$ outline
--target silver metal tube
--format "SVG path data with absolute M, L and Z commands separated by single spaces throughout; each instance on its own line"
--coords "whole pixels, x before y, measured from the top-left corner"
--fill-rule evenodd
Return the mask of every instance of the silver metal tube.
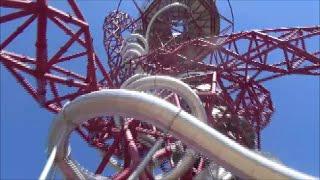
M 146 40 L 144 36 L 139 34 L 133 33 L 134 34 L 130 34 L 129 37 L 126 38 L 127 43 L 128 42 L 136 40 L 134 39 L 139 39 L 143 44 L 145 46 L 144 48 L 147 53 L 149 50 L 148 42 Z
M 139 176 L 143 171 L 152 158 L 153 154 L 159 149 L 164 141 L 162 140 L 164 139 L 160 139 L 156 141 L 156 142 L 153 146 L 149 151 L 146 156 L 143 160 L 139 165 L 135 171 L 129 176 L 128 180 L 134 180 L 138 179 Z
M 125 81 L 124 81 L 120 87 L 122 89 L 126 89 L 127 86 L 133 82 L 144 77 L 149 76 L 146 74 L 136 74 L 132 76 Z M 116 127 L 120 128 L 121 127 L 121 123 L 120 116 L 114 116 L 114 119 Z
M 190 8 L 184 4 L 177 2 L 170 4 L 162 8 L 158 11 L 155 14 L 151 19 L 147 27 L 146 34 L 146 39 L 147 43 L 149 42 L 150 32 L 152 26 L 157 17 L 161 14 L 169 9 L 176 7 L 181 7 L 185 9 L 190 10 Z
M 125 81 L 124 81 L 120 87 L 121 89 L 125 89 L 128 85 L 137 80 L 148 76 L 148 74 L 136 74 L 132 76 Z
M 139 50 L 135 49 L 131 49 L 127 50 L 124 54 L 123 56 L 122 54 L 122 56 L 124 60 L 125 63 L 127 59 L 130 59 L 135 58 L 141 56 L 142 56 L 142 54 Z
M 39 180 L 44 180 L 48 179 L 48 176 L 51 170 L 54 166 L 54 161 L 56 156 L 57 148 L 58 147 L 54 146 L 50 154 L 48 159 L 42 172 L 41 173 L 40 178 L 39 176 Z
M 65 121 L 69 124 L 81 124 L 88 119 L 106 114 L 111 115 L 126 115 L 152 124 L 163 129 L 166 129 L 189 146 L 204 154 L 209 158 L 214 160 L 236 174 L 245 178 L 266 179 L 314 179 L 316 178 L 296 171 L 276 162 L 274 162 L 240 145 L 186 112 L 167 102 L 159 98 L 143 93 L 126 90 L 113 90 L 109 89 L 94 92 L 80 96 L 67 105 L 57 116 L 57 121 Z M 61 143 L 57 142 L 55 137 L 49 138 L 49 153 L 57 145 L 57 157 L 65 157 L 67 153 L 65 145 L 68 141 L 66 136 Z M 59 130 L 68 135 L 75 127 L 71 128 L 69 126 Z M 50 133 L 57 134 L 55 131 Z
M 207 123 L 207 116 L 203 105 L 200 99 L 196 93 L 185 83 L 180 80 L 177 79 L 169 76 L 150 76 L 142 78 L 141 78 L 134 81 L 124 87 L 124 88 L 138 91 L 142 91 L 157 88 L 162 89 L 166 89 L 178 94 L 178 95 L 182 97 L 190 107 L 192 114 L 196 117 L 203 122 Z
M 120 53 L 123 59 L 125 64 L 127 60 L 147 54 L 148 50 L 149 52 L 149 47 L 147 42 L 143 36 L 139 34 L 131 34 L 125 41 L 125 42 L 122 47 Z M 141 46 L 137 41 L 137 39 L 141 41 L 142 42 L 144 47 Z
M 141 54 L 145 54 L 146 52 L 146 50 L 139 44 L 135 42 L 126 42 L 124 47 L 125 48 L 121 49 L 121 55 L 125 53 L 128 49 L 134 49 L 138 50 Z
M 174 180 L 178 179 L 184 174 L 194 165 L 196 158 L 195 159 L 196 154 L 194 150 L 187 148 L 189 149 L 186 149 L 185 153 L 181 160 L 180 160 L 175 168 L 162 176 L 161 179 L 164 180 Z
M 202 103 L 200 99 L 194 91 L 185 83 L 175 78 L 168 76 L 149 76 L 147 77 L 141 78 L 128 84 L 125 88 L 140 91 L 159 88 L 160 89 L 165 89 L 170 90 L 180 96 L 184 99 L 191 109 L 191 113 L 204 122 L 207 122 L 207 118 L 205 110 Z M 176 167 L 172 170 L 163 176 L 162 175 L 162 179 L 177 179 L 183 174 L 194 164 L 195 160 L 195 153 L 192 149 L 187 149 L 185 154 Z

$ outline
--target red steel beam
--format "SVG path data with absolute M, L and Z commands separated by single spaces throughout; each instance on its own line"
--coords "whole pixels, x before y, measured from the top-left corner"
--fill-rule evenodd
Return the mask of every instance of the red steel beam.
M 46 72 L 47 67 L 46 65 L 48 57 L 47 42 L 47 1 L 45 0 L 37 0 L 38 11 L 37 14 L 38 19 L 37 24 L 37 38 L 35 46 L 36 46 L 36 57 L 37 61 L 36 66 L 36 70 L 38 77 L 37 82 L 38 100 L 41 105 L 43 105 L 46 99 L 46 81 L 43 77 L 43 76 Z

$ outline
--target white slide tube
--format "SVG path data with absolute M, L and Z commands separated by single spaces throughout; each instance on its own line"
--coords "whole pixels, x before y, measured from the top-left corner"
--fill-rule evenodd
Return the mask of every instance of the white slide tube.
M 136 74 L 132 76 L 125 81 L 124 81 L 120 87 L 122 89 L 126 89 L 127 86 L 131 83 L 137 80 L 148 76 L 147 74 Z M 115 125 L 119 128 L 121 127 L 121 121 L 119 116 L 114 116 Z
M 274 162 L 240 145 L 204 123 L 200 121 L 193 116 L 168 102 L 154 96 L 143 93 L 126 90 L 101 90 L 77 97 L 77 98 L 64 107 L 57 117 L 57 121 L 63 122 L 72 126 L 62 126 L 62 129 L 57 129 L 51 133 L 48 149 L 50 153 L 54 146 L 57 146 L 57 157 L 58 159 L 67 157 L 68 137 L 77 125 L 81 124 L 86 120 L 94 117 L 106 115 L 117 115 L 131 117 L 153 124 L 158 127 L 167 130 L 185 143 L 204 155 L 225 167 L 232 172 L 237 175 L 244 178 L 265 179 L 314 179 L 316 178 L 296 171 L 276 162 Z M 66 136 L 59 143 L 57 135 L 62 133 Z
M 52 149 L 48 159 L 45 165 L 43 170 L 40 175 L 39 180 L 44 180 L 48 179 L 48 176 L 50 172 L 54 166 L 54 162 L 56 155 L 57 149 L 56 145 L 55 147 L 52 148 L 54 149 Z
M 147 42 L 143 36 L 139 34 L 131 34 L 125 41 L 122 48 L 121 49 L 120 53 L 125 62 L 127 62 L 127 60 L 144 55 L 149 52 L 149 47 Z M 139 39 L 142 42 L 143 46 L 141 46 L 138 42 Z
M 205 110 L 203 105 L 200 99 L 196 93 L 185 83 L 175 78 L 168 76 L 152 76 L 142 77 L 146 75 L 140 75 L 138 74 L 129 79 L 121 88 L 130 89 L 138 91 L 143 91 L 153 89 L 164 89 L 169 90 L 173 93 L 175 93 L 185 100 L 187 105 L 189 105 L 192 114 L 200 120 L 207 123 L 207 118 Z M 175 168 L 168 173 L 163 176 L 162 175 L 162 179 L 178 179 L 182 175 L 194 164 L 195 160 L 195 152 L 187 149 L 185 154 L 181 160 Z M 136 170 L 138 170 L 142 172 L 141 168 Z
M 151 19 L 149 24 L 148 24 L 145 36 L 135 33 L 129 35 L 126 39 L 121 49 L 120 53 L 123 59 L 124 59 L 124 63 L 133 58 L 141 56 L 147 54 L 149 51 L 149 43 L 150 31 L 153 24 L 157 17 L 164 12 L 172 8 L 178 7 L 183 8 L 189 11 L 190 11 L 190 8 L 184 4 L 177 2 L 170 4 L 160 9 Z M 141 41 L 144 47 L 143 47 L 139 44 L 137 40 Z
M 189 11 L 190 11 L 190 8 L 184 4 L 178 2 L 174 2 L 174 3 L 168 5 L 162 8 L 158 11 L 155 14 L 151 19 L 147 27 L 146 34 L 146 41 L 149 42 L 150 38 L 150 34 L 151 28 L 153 24 L 156 19 L 160 15 L 166 11 L 172 8 L 174 8 L 178 7 L 183 8 Z
M 128 180 L 134 180 L 138 179 L 139 175 L 143 172 L 145 168 L 152 159 L 152 157 L 156 151 L 160 148 L 163 142 L 164 142 L 163 139 L 159 139 L 153 146 L 149 151 L 146 156 L 143 160 L 138 166 L 136 170 L 129 176 Z
M 132 76 L 122 83 L 120 87 L 121 89 L 125 89 L 128 85 L 137 80 L 148 76 L 148 74 L 136 74 Z
M 200 99 L 196 93 L 196 92 L 191 89 L 188 85 L 180 80 L 177 79 L 169 76 L 152 76 L 142 77 L 145 75 L 137 75 L 135 79 L 136 80 L 129 83 L 124 86 L 121 86 L 121 88 L 134 90 L 137 91 L 143 91 L 153 89 L 165 89 L 177 94 L 178 95 L 183 99 L 184 99 L 189 106 L 193 115 L 203 122 L 207 124 L 207 116 L 203 105 Z
M 144 55 L 149 52 L 149 43 L 150 31 L 153 24 L 157 17 L 164 12 L 172 8 L 178 7 L 183 8 L 189 11 L 190 11 L 190 8 L 184 4 L 177 2 L 170 4 L 160 9 L 151 19 L 149 24 L 148 24 L 146 32 L 145 37 L 142 35 L 134 33 L 129 35 L 130 36 L 126 38 L 125 43 L 122 49 L 121 50 L 121 54 L 125 60 L 125 61 L 131 57 Z M 137 40 L 140 40 L 143 44 L 144 47 L 137 43 L 136 44 Z
M 149 78 L 147 74 L 136 74 L 124 82 L 121 86 L 121 88 L 133 89 L 135 90 L 142 91 L 156 88 L 170 90 L 178 95 L 183 98 L 190 107 L 192 114 L 202 121 L 207 122 L 206 112 L 205 112 L 204 108 L 200 99 L 194 91 L 186 84 L 178 79 L 167 76 L 149 76 Z M 194 150 L 188 149 L 185 154 L 178 164 L 173 170 L 166 174 L 162 176 L 162 179 L 177 179 L 187 171 L 193 164 L 195 160 L 195 152 L 192 151 Z M 117 126 L 120 127 L 121 125 L 120 117 L 116 115 L 114 119 Z M 147 162 L 147 158 L 143 159 Z M 135 175 L 139 175 L 138 171 Z M 140 170 L 138 168 L 137 170 L 141 171 L 141 167 Z M 152 157 L 153 153 L 152 154 L 150 157 Z
M 149 51 L 149 47 L 147 42 L 145 38 L 141 35 L 140 34 L 132 33 L 134 34 L 130 34 L 128 38 L 126 38 L 126 42 L 129 42 L 139 40 L 143 43 L 144 47 L 142 48 L 146 51 L 144 52 L 148 52 Z

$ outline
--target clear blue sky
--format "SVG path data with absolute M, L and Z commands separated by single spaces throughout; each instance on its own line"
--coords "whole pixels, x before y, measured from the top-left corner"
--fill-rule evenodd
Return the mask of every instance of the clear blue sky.
M 279 159 L 285 164 L 294 168 L 319 177 L 319 77 L 293 76 L 281 78 L 264 84 L 271 91 L 276 110 L 271 123 L 262 133 L 262 150 L 270 153 Z M 46 161 L 45 146 L 49 127 L 54 115 L 39 107 L 31 97 L 16 82 L 12 75 L 1 66 L 1 179 L 36 179 L 39 175 Z M 304 26 L 319 25 L 319 1 L 291 1 L 287 0 L 283 1 L 242 1 L 232 1 L 236 22 L 236 31 L 244 30 L 279 27 Z M 79 4 L 89 24 L 94 40 L 95 49 L 98 53 L 101 59 L 105 59 L 105 54 L 102 42 L 102 25 L 105 14 L 116 7 L 115 1 L 108 1 L 100 0 L 90 1 L 81 0 Z M 11 48 L 22 49 L 22 51 L 28 51 L 28 46 L 35 46 L 27 41 L 18 42 Z M 5 25 L 1 25 L 1 38 L 13 29 Z M 65 8 L 65 2 L 56 0 L 53 4 L 58 6 L 58 8 Z M 122 7 L 128 10 L 129 13 L 133 13 L 130 9 L 132 5 L 126 5 Z M 220 11 L 227 12 L 226 6 L 222 5 Z M 36 31 L 28 30 L 27 32 L 31 34 Z M 54 39 L 59 42 L 60 39 L 55 36 Z M 78 153 L 83 153 L 86 151 L 79 150 Z M 89 164 L 89 166 L 94 166 L 94 164 Z

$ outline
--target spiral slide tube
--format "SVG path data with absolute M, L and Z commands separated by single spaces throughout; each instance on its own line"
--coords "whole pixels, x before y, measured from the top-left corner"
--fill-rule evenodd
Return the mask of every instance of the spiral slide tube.
M 314 177 L 301 173 L 257 154 L 242 146 L 205 124 L 186 112 L 166 101 L 151 95 L 143 93 L 126 90 L 102 90 L 80 96 L 63 108 L 56 118 L 57 121 L 49 139 L 49 153 L 57 145 L 57 151 L 56 162 L 67 162 L 63 160 L 67 157 L 67 151 L 68 137 L 77 125 L 81 124 L 87 119 L 107 114 L 112 115 L 129 116 L 152 124 L 163 129 L 167 130 L 188 145 L 192 147 L 199 152 L 203 153 L 209 158 L 214 160 L 230 170 L 237 175 L 244 178 L 267 179 L 316 179 Z M 59 143 L 59 134 L 65 135 Z M 59 123 L 64 124 L 68 126 L 59 126 Z
M 147 74 L 136 74 L 128 79 L 122 84 L 120 88 L 125 89 L 131 89 L 141 91 L 155 88 L 166 89 L 176 93 L 186 100 L 187 103 L 190 107 L 193 114 L 199 119 L 206 123 L 207 121 L 206 113 L 203 106 L 201 101 L 194 91 L 185 83 L 177 79 L 167 76 L 149 76 L 149 78 Z M 171 171 L 161 178 L 164 179 L 177 179 L 187 171 L 193 164 L 195 160 L 194 155 L 195 157 L 195 153 L 191 149 L 185 151 L 187 152 L 176 167 Z M 148 154 L 129 178 L 129 179 L 133 179 L 137 178 L 151 159 L 153 155 L 158 149 L 161 145 L 162 140 L 158 140 Z M 121 126 L 120 117 L 115 115 L 114 121 L 115 119 L 115 124 L 119 127 Z
M 133 82 L 145 77 L 150 76 L 147 74 L 136 74 L 132 76 L 125 81 L 124 81 L 120 87 L 121 89 L 125 89 L 127 86 Z
M 158 88 L 161 89 L 166 89 L 178 94 L 180 96 L 185 100 L 190 107 L 192 112 L 194 113 L 193 115 L 205 123 L 207 123 L 207 116 L 204 108 L 200 99 L 196 93 L 185 83 L 180 80 L 177 79 L 169 76 L 149 76 L 146 74 L 137 74 L 131 77 L 122 84 L 120 88 L 123 89 L 129 89 L 138 91 L 142 91 L 152 89 Z
M 206 113 L 202 104 L 199 98 L 196 94 L 188 85 L 181 81 L 177 79 L 167 76 L 151 76 L 147 77 L 147 74 L 136 74 L 127 80 L 122 84 L 121 88 L 135 89 L 140 91 L 145 90 L 156 88 L 171 90 L 172 92 L 176 93 L 182 97 L 186 102 L 190 106 L 192 114 L 194 115 L 206 123 L 207 121 Z M 185 154 L 176 167 L 171 171 L 163 176 L 161 179 L 178 179 L 182 175 L 194 164 L 195 158 L 195 153 L 192 149 L 187 149 Z M 133 173 L 128 179 L 134 179 L 139 176 L 140 173 L 144 171 L 145 166 L 151 159 L 158 148 L 156 146 L 160 147 L 162 140 L 158 140 L 152 149 L 149 153 L 140 164 L 138 168 Z M 118 127 L 120 127 L 122 123 L 121 124 L 119 116 L 115 116 L 115 122 Z
M 161 89 L 166 89 L 176 93 L 184 99 L 189 106 L 193 115 L 205 123 L 207 123 L 207 118 L 205 110 L 199 97 L 188 85 L 181 81 L 175 78 L 167 76 L 154 76 L 144 77 L 145 75 L 138 74 L 128 79 L 128 82 L 121 86 L 121 88 L 130 89 L 134 90 L 141 91 L 158 88 Z M 194 164 L 195 158 L 195 152 L 190 149 L 186 149 L 187 152 L 175 168 L 171 171 L 163 176 L 162 179 L 178 179 L 182 175 Z M 134 179 L 143 171 L 145 166 L 151 159 L 157 148 L 152 148 L 152 150 L 143 161 L 129 179 Z M 160 146 L 158 140 L 155 146 Z
M 120 89 L 126 89 L 127 86 L 131 83 L 137 80 L 148 76 L 147 74 L 136 74 L 132 76 L 125 81 L 124 81 L 120 87 Z M 115 116 L 114 119 L 115 124 L 119 129 L 121 126 L 121 122 L 119 121 L 121 121 L 119 116 Z
M 149 48 L 148 44 L 146 40 L 142 35 L 138 34 L 130 34 L 130 36 L 126 39 L 123 47 L 122 48 L 120 53 L 124 60 L 125 63 L 128 59 L 141 56 L 146 54 L 149 50 Z M 140 40 L 142 42 L 144 47 L 143 47 L 138 43 L 137 42 L 137 40 Z M 135 40 L 136 42 L 134 42 Z
M 150 31 L 153 24 L 157 17 L 162 13 L 168 10 L 169 9 L 176 7 L 181 7 L 190 11 L 190 8 L 184 4 L 177 2 L 176 2 L 166 6 L 161 9 L 154 15 L 150 21 L 150 23 L 148 24 L 146 32 L 145 37 L 143 35 L 137 34 L 136 33 L 130 34 L 128 38 L 126 38 L 125 42 L 122 48 L 120 53 L 123 59 L 124 59 L 124 63 L 128 60 L 132 58 L 138 57 L 147 54 L 149 51 L 149 43 L 148 45 L 150 35 Z M 137 44 L 137 40 L 141 41 L 144 47 L 142 47 L 138 42 Z
M 149 42 L 150 32 L 152 26 L 157 17 L 164 12 L 172 8 L 179 7 L 186 9 L 186 10 L 190 11 L 190 8 L 184 4 L 177 2 L 170 4 L 162 8 L 156 13 L 155 14 L 151 19 L 147 27 L 146 34 L 146 41 Z

